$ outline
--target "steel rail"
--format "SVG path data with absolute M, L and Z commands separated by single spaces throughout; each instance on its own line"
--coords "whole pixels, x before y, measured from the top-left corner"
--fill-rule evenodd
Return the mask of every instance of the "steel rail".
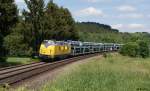
M 45 64 L 45 62 L 40 62 L 31 64 L 25 65 L 23 65 L 11 68 L 2 70 L 0 72 L 0 78 L 1 76 L 2 75 L 16 71 L 21 70 L 27 68 L 29 68 L 40 65 Z
M 91 54 L 79 56 L 75 57 L 62 60 L 51 63 L 48 63 L 35 66 L 27 68 L 26 68 L 19 70 L 13 71 L 9 73 L 1 74 L 0 77 L 0 84 L 2 85 L 7 84 L 12 85 L 23 80 L 30 78 L 30 77 L 38 75 L 44 72 L 49 71 L 54 69 L 65 65 L 76 61 L 92 57 L 100 54 L 98 53 L 94 54 Z
M 13 66 L 12 66 L 1 68 L 0 67 L 0 71 L 1 71 L 14 68 L 24 66 L 32 64 L 40 63 L 38 62 L 33 62 L 31 63 L 21 65 Z

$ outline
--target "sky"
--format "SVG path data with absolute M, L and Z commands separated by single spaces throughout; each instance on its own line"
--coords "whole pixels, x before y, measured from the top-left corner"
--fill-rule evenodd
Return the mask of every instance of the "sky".
M 150 0 L 53 0 L 54 2 L 60 6 L 63 6 L 64 8 L 68 8 L 72 14 L 73 18 L 74 16 L 75 21 L 82 22 L 88 22 L 88 21 L 92 22 L 96 22 L 104 24 L 107 24 L 112 26 L 112 28 L 118 29 L 122 32 L 149 32 L 150 34 Z M 18 6 L 19 10 L 26 9 L 26 5 L 24 4 L 24 0 L 17 0 L 15 1 Z M 46 3 L 49 0 L 45 0 Z

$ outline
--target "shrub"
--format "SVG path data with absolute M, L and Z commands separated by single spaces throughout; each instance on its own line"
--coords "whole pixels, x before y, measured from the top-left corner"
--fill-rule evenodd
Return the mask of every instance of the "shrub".
M 4 38 L 4 46 L 8 52 L 7 54 L 10 56 L 31 56 L 32 52 L 32 48 L 29 47 L 27 43 L 25 43 L 24 38 L 22 35 L 18 34 L 11 34 L 7 36 Z
M 139 46 L 139 55 L 143 58 L 149 57 L 150 52 L 149 54 L 149 48 L 148 43 L 147 43 L 143 41 L 140 41 L 138 42 Z
M 134 42 L 129 42 L 131 43 L 128 43 L 124 45 L 123 46 L 120 51 L 121 54 L 126 56 L 137 57 L 139 53 L 139 45 L 138 44 Z
M 137 42 L 131 42 L 124 45 L 123 46 L 120 51 L 121 54 L 125 56 L 137 57 L 138 56 L 144 58 L 149 57 L 150 54 L 149 49 L 148 43 L 144 41 L 139 41 Z
M 103 53 L 103 57 L 106 58 L 107 58 L 107 54 L 105 53 Z

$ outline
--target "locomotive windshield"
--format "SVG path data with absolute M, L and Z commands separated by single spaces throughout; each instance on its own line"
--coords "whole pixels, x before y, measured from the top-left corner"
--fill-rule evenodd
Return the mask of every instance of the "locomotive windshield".
M 45 40 L 41 43 L 44 44 L 45 46 L 54 45 L 55 43 L 55 42 L 51 40 Z

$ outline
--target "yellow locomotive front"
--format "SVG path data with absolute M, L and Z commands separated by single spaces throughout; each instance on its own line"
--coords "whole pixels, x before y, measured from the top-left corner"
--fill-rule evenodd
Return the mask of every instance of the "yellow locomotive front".
M 51 59 L 58 58 L 63 58 L 67 56 L 71 53 L 71 45 L 63 41 L 58 41 L 47 40 L 43 41 L 43 43 L 41 45 L 39 53 L 40 58 L 48 59 L 51 58 Z

